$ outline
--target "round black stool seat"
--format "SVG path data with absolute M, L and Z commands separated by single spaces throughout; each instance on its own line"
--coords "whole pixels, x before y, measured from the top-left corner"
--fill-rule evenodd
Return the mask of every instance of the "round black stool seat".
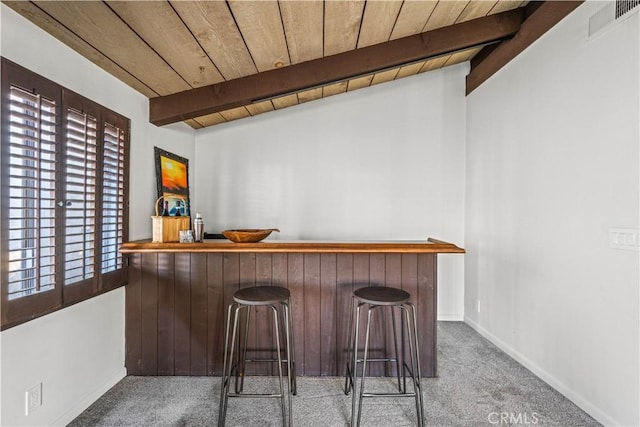
M 290 291 L 286 288 L 275 286 L 259 286 L 255 287 L 244 288 L 239 290 L 234 293 L 233 298 L 236 303 L 253 306 L 260 305 L 268 305 L 286 302 L 290 297 Z
M 374 305 L 383 305 L 387 306 L 392 305 L 398 305 L 403 304 L 409 301 L 411 297 L 409 293 L 401 289 L 389 287 L 363 287 L 354 291 L 354 296 L 362 302 Z

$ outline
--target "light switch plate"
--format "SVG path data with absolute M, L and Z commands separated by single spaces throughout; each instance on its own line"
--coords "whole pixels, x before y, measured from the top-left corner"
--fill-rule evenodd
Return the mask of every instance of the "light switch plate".
M 640 229 L 626 228 L 609 228 L 609 247 L 613 249 L 629 250 L 634 251 L 640 251 Z

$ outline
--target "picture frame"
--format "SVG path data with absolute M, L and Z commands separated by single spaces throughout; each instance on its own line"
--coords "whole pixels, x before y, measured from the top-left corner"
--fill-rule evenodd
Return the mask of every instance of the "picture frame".
M 157 198 L 164 197 L 164 204 L 158 208 L 162 216 L 167 208 L 169 216 L 177 216 L 176 213 L 180 211 L 180 216 L 190 216 L 190 203 L 188 173 L 188 159 L 177 155 L 154 146 L 157 186 Z

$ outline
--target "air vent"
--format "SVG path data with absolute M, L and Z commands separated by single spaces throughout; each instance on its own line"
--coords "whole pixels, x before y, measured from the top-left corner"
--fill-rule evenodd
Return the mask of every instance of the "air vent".
M 640 0 L 616 0 L 615 4 L 616 6 L 615 15 L 615 19 L 619 19 L 631 11 L 639 5 L 640 5 Z
M 617 0 L 614 2 L 609 2 L 600 10 L 590 17 L 589 22 L 589 39 L 605 29 L 611 27 L 616 21 L 620 21 L 630 16 L 639 9 L 640 0 Z

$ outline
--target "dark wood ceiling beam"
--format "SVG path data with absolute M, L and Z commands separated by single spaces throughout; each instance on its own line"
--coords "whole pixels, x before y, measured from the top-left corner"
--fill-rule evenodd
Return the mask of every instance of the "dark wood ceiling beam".
M 469 94 L 509 62 L 580 5 L 583 1 L 552 1 L 541 1 L 530 2 L 526 8 L 526 18 L 517 34 L 513 38 L 503 41 L 498 45 L 483 49 L 471 62 L 471 69 L 466 78 L 466 93 Z
M 150 99 L 150 122 L 160 126 L 201 116 L 304 90 L 329 84 L 470 48 L 497 42 L 513 36 L 518 31 L 525 16 L 524 8 L 513 10 L 457 24 L 367 47 L 219 83 L 173 94 Z

